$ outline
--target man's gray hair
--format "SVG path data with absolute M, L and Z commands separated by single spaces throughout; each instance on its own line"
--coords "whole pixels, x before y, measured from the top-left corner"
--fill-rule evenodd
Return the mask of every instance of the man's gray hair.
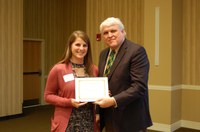
M 118 25 L 120 30 L 124 30 L 124 26 L 120 19 L 118 18 L 112 17 L 110 17 L 106 19 L 100 24 L 100 32 L 102 33 L 103 32 L 103 28 L 106 26 L 107 26 L 116 25 L 114 24 Z

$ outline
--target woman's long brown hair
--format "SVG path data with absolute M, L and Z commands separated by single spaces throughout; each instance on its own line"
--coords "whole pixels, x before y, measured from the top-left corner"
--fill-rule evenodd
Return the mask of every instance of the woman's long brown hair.
M 86 56 L 84 58 L 84 63 L 86 70 L 86 71 L 89 75 L 90 76 L 94 76 L 93 72 L 92 68 L 93 70 L 93 64 L 92 57 L 91 46 L 90 41 L 88 36 L 85 32 L 81 31 L 77 30 L 79 31 L 74 31 L 70 36 L 68 39 L 66 46 L 66 48 L 62 58 L 60 59 L 62 60 L 57 63 L 64 63 L 69 64 L 70 62 L 70 60 L 72 56 L 71 46 L 73 42 L 76 42 L 74 41 L 78 38 L 81 38 L 88 46 L 88 50 Z

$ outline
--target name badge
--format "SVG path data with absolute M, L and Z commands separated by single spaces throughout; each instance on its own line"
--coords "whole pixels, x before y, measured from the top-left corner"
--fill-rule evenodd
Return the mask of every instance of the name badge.
M 71 81 L 74 80 L 74 75 L 72 74 L 68 74 L 63 76 L 65 82 Z

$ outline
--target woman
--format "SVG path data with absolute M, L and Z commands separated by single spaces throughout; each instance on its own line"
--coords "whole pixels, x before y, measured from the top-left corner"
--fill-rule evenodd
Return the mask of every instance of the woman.
M 55 106 L 54 116 L 52 117 L 51 128 L 51 132 L 80 132 L 78 131 L 91 132 L 96 131 L 95 114 L 94 105 L 91 103 L 83 102 L 79 102 L 75 100 L 75 83 L 74 78 L 79 77 L 94 77 L 98 75 L 98 71 L 97 66 L 94 65 L 92 61 L 91 47 L 89 38 L 84 32 L 80 31 L 76 31 L 71 34 L 68 41 L 64 55 L 60 62 L 57 63 L 51 70 L 48 76 L 44 96 L 46 102 L 51 104 Z

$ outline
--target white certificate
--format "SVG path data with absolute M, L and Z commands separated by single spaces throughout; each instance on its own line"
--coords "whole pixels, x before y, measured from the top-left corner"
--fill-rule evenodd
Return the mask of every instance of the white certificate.
M 93 102 L 100 98 L 106 97 L 110 96 L 108 94 L 108 81 L 107 77 L 89 77 L 85 78 L 75 78 L 75 96 L 77 101 L 86 102 Z

